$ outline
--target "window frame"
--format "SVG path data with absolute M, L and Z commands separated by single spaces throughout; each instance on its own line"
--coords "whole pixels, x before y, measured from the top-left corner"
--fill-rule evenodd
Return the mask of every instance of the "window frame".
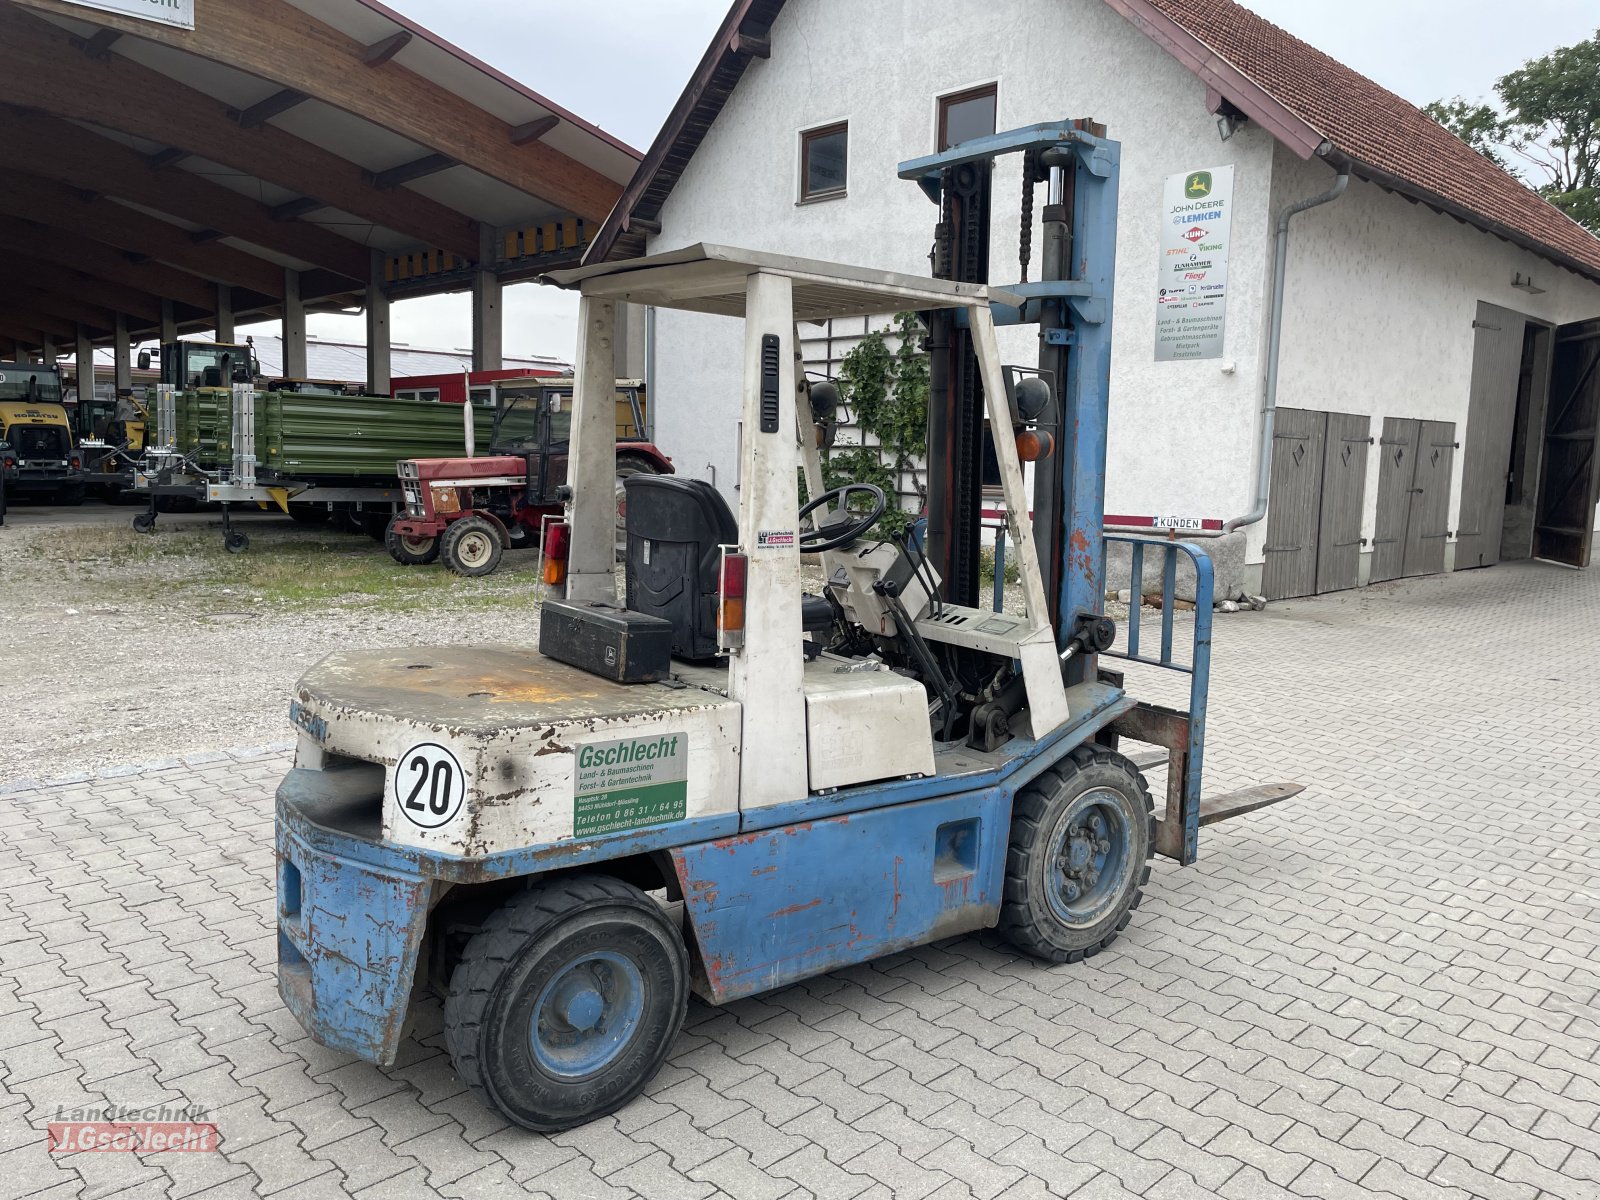
M 950 147 L 947 137 L 949 109 L 956 105 L 981 98 L 991 98 L 994 102 L 994 127 L 990 130 L 991 134 L 998 131 L 999 119 L 998 94 L 998 79 L 935 96 L 935 152 L 942 152 Z
M 849 120 L 845 118 L 799 131 L 799 171 L 797 204 L 808 204 L 847 197 L 850 160 Z M 845 183 L 838 187 L 820 191 L 808 191 L 810 172 L 810 158 L 812 144 L 819 139 L 842 133 L 844 135 L 845 155 L 844 171 Z

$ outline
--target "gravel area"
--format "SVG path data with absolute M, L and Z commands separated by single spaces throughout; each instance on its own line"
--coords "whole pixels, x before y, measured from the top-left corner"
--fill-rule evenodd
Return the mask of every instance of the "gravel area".
M 220 523 L 202 522 L 140 538 L 120 518 L 116 527 L 37 523 L 0 529 L 0 660 L 6 664 L 0 707 L 9 752 L 0 758 L 0 783 L 20 778 L 43 779 L 217 748 L 280 742 L 292 736 L 286 717 L 291 687 L 305 669 L 334 648 L 533 640 L 537 629 L 537 557 L 530 551 L 508 554 L 500 572 L 485 580 L 452 580 L 439 566 L 402 568 L 366 537 L 300 528 L 286 519 L 250 519 L 251 551 L 236 559 L 221 550 Z M 248 572 L 275 564 L 316 577 L 315 547 L 327 546 L 329 563 L 348 568 L 352 559 L 380 584 L 324 601 L 286 595 L 282 578 L 254 587 Z M 422 573 L 438 577 L 437 586 L 419 589 L 402 577 Z M 399 597 L 380 585 L 387 574 L 408 587 Z
M 535 643 L 541 589 L 535 552 L 508 552 L 498 573 L 481 580 L 454 579 L 437 566 L 401 568 L 372 540 L 258 513 L 238 519 L 253 543 L 246 555 L 230 556 L 222 550 L 220 517 L 208 514 L 163 519 L 153 537 L 131 532 L 128 509 L 90 507 L 69 510 L 15 509 L 0 533 L 0 658 L 6 665 L 0 703 L 9 752 L 0 756 L 0 785 L 21 779 L 42 780 L 223 748 L 283 743 L 292 737 L 286 714 L 293 683 L 316 660 L 336 649 L 496 642 Z M 808 566 L 802 580 L 813 593 L 821 589 L 821 571 Z M 1007 587 L 1007 610 L 1022 612 L 1021 588 Z M 1120 623 L 1127 609 L 1110 605 Z

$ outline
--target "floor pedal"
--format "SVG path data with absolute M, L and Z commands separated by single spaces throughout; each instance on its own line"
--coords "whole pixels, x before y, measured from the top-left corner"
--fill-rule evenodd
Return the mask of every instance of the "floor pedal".
M 1287 800 L 1304 791 L 1304 785 L 1291 783 L 1276 783 L 1256 786 L 1202 799 L 1199 814 L 1199 824 L 1203 826 L 1215 823 Z

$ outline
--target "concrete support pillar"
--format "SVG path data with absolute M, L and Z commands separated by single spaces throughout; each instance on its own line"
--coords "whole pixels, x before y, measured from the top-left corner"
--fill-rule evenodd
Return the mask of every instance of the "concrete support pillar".
M 385 257 L 382 251 L 374 250 L 371 254 L 371 263 L 365 300 L 366 316 L 367 369 L 366 390 L 370 395 L 387 395 L 391 388 L 391 351 L 389 298 L 383 289 Z
M 638 304 L 618 303 L 617 336 L 615 347 L 615 376 L 620 379 L 644 378 L 645 373 L 646 307 Z
M 235 327 L 230 285 L 220 284 L 215 285 L 216 298 L 215 313 L 216 340 L 223 343 L 232 343 L 235 339 Z
M 575 491 L 568 511 L 571 528 L 566 599 L 615 603 L 616 502 L 615 497 L 615 395 L 610 373 L 614 360 L 616 303 L 608 299 L 584 296 L 580 300 L 576 382 L 572 420 L 568 479 Z
M 502 366 L 503 352 L 502 305 L 502 285 L 493 268 L 496 258 L 495 231 L 487 225 L 480 224 L 480 249 L 478 269 L 474 272 L 472 294 L 472 366 L 474 370 L 499 370 Z
M 283 351 L 282 371 L 285 378 L 303 378 L 307 377 L 306 320 L 305 307 L 301 297 L 299 272 L 286 268 L 283 302 L 282 331 Z
M 166 345 L 176 341 L 178 336 L 174 305 L 171 300 L 163 299 L 160 303 L 160 321 L 159 340 L 162 345 Z
M 19 340 L 14 340 L 12 343 L 8 360 L 16 362 L 24 362 L 28 361 L 29 348 L 26 344 Z
M 42 340 L 41 351 L 41 361 L 45 364 L 55 364 L 58 359 L 58 348 L 53 337 L 46 335 L 41 335 Z
M 86 328 L 80 324 L 76 327 L 75 350 L 75 367 L 78 402 L 78 436 L 92 436 L 95 432 L 90 414 L 94 399 L 95 385 L 95 371 L 92 341 Z
M 120 312 L 116 314 L 113 340 L 115 365 L 114 369 L 115 389 L 119 395 L 132 389 L 132 368 L 131 347 L 126 316 Z

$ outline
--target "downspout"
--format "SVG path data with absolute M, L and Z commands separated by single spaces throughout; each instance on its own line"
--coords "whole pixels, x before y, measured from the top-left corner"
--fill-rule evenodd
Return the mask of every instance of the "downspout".
M 1277 226 L 1273 286 L 1267 353 L 1268 359 L 1260 426 L 1256 491 L 1253 506 L 1247 514 L 1226 520 L 1221 531 L 1225 534 L 1260 521 L 1266 514 L 1270 481 L 1281 346 L 1283 306 L 1291 219 L 1298 214 L 1338 199 L 1347 189 L 1351 168 L 1345 163 L 1331 187 L 1323 193 L 1289 206 L 1280 217 Z

